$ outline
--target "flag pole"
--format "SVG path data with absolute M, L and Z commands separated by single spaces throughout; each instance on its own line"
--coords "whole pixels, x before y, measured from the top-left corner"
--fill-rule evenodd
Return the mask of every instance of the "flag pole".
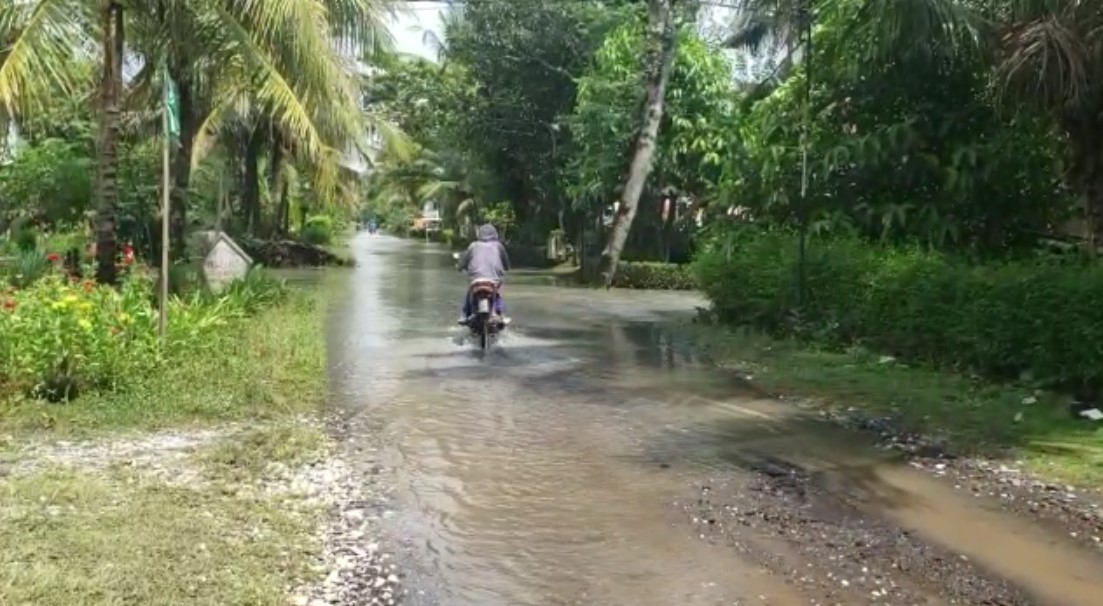
M 167 316 L 169 269 L 170 210 L 171 192 L 170 147 L 170 105 L 169 101 L 170 87 L 167 60 L 162 63 L 162 98 L 163 114 L 162 125 L 163 129 L 162 148 L 162 221 L 159 308 L 158 328 L 160 336 L 164 338 L 167 326 Z

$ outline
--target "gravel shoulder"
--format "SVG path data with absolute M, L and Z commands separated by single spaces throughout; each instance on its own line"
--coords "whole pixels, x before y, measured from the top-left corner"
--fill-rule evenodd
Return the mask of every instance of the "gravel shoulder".
M 229 425 L 214 429 L 164 431 L 75 442 L 41 441 L 7 445 L 0 460 L 0 602 L 14 604 L 131 603 L 154 604 L 226 603 L 323 605 L 397 604 L 402 594 L 400 573 L 378 538 L 375 483 L 329 433 L 323 423 L 308 417 L 251 427 Z

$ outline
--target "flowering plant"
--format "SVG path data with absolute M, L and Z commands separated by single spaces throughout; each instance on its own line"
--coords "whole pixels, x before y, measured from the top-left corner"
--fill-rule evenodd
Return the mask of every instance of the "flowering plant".
M 156 328 L 156 313 L 151 303 L 151 284 L 140 278 L 127 280 L 119 290 L 100 286 L 90 281 L 75 281 L 56 275 L 50 275 L 21 290 L 9 289 L 0 296 L 0 390 L 16 388 L 47 397 L 65 399 L 86 388 L 115 388 L 131 377 L 156 365 L 161 355 Z

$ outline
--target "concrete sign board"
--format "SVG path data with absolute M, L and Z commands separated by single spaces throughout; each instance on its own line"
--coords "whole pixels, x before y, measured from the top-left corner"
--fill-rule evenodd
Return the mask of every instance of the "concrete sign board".
M 203 266 L 204 277 L 209 287 L 213 292 L 219 292 L 232 282 L 245 277 L 253 263 L 252 259 L 228 236 L 223 232 L 216 232 L 210 240 L 211 246 L 204 259 Z

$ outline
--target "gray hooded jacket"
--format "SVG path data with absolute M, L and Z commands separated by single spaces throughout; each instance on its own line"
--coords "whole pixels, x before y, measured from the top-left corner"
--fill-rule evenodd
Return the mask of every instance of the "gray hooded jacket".
M 490 223 L 478 227 L 478 241 L 471 243 L 459 260 L 458 266 L 460 271 L 466 271 L 470 280 L 490 279 L 500 282 L 510 268 L 510 261 L 504 245 L 499 241 L 496 229 Z

